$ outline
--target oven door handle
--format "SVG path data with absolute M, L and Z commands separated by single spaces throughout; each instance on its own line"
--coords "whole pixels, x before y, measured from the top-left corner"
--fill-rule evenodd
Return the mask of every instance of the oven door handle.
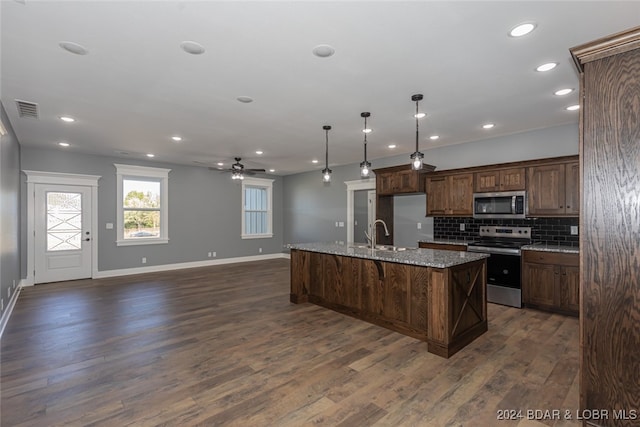
M 519 249 L 499 248 L 492 247 L 474 246 L 468 246 L 468 252 L 473 252 L 501 254 L 509 255 L 520 256 L 521 253 Z

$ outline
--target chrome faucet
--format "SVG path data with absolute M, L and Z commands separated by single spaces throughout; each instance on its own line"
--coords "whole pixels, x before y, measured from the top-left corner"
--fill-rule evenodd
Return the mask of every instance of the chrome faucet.
M 387 227 L 386 223 L 381 219 L 376 219 L 372 224 L 371 236 L 370 237 L 372 250 L 376 248 L 376 226 L 379 222 L 383 225 L 385 232 L 385 236 L 389 236 L 390 234 Z

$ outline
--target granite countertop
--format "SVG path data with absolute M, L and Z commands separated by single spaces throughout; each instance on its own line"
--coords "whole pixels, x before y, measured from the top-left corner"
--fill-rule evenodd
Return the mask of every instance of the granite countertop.
M 466 246 L 470 243 L 476 241 L 472 239 L 468 240 L 452 239 L 447 239 L 439 238 L 437 239 L 433 238 L 429 238 L 427 239 L 423 239 L 418 241 L 418 243 L 427 243 L 442 244 L 459 245 Z
M 572 246 L 557 244 L 540 243 L 540 242 L 529 245 L 522 246 L 521 250 L 539 251 L 546 252 L 566 253 L 573 254 L 579 254 L 579 248 Z
M 359 244 L 317 243 L 302 243 L 298 244 L 287 244 L 286 248 L 315 252 L 368 259 L 379 260 L 381 261 L 437 268 L 447 268 L 487 258 L 489 254 L 466 252 L 412 248 L 402 251 L 395 251 L 353 247 Z

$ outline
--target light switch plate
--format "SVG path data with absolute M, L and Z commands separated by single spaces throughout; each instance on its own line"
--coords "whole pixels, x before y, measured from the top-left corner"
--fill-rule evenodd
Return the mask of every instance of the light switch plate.
M 421 229 L 422 227 L 422 225 L 419 221 L 417 224 L 417 229 Z
M 113 229 L 113 223 L 106 223 L 106 229 Z

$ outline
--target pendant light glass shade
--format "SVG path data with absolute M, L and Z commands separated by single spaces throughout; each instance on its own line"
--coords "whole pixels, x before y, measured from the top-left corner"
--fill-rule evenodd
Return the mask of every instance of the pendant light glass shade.
M 369 112 L 362 112 L 360 116 L 364 118 L 364 126 L 363 130 L 364 136 L 364 161 L 360 163 L 360 170 L 362 178 L 368 178 L 370 174 L 371 163 L 367 161 L 367 133 L 372 132 L 367 126 L 367 118 L 371 116 Z
M 423 99 L 423 94 L 414 94 L 411 98 L 416 104 L 416 112 L 414 116 L 416 120 L 416 134 L 415 151 L 410 157 L 412 161 L 411 164 L 413 170 L 421 170 L 423 166 L 423 161 L 424 155 L 419 150 L 419 123 L 418 121 L 420 117 L 424 117 L 424 115 L 421 116 L 419 112 L 419 101 Z
M 326 140 L 325 162 L 325 167 L 322 171 L 323 177 L 323 182 L 328 183 L 331 179 L 331 175 L 332 171 L 329 169 L 328 164 L 328 132 L 331 128 L 332 127 L 328 125 L 324 125 L 323 128 L 325 130 Z

